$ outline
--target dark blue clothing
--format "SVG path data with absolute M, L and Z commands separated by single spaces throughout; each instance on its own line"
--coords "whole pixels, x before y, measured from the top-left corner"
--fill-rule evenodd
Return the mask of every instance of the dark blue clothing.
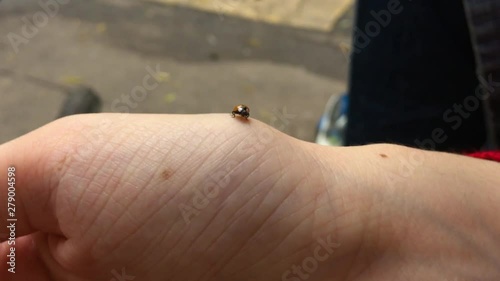
M 500 83 L 500 17 L 485 16 L 486 11 L 471 0 L 465 6 L 459 1 L 429 0 L 358 0 L 349 85 L 350 100 L 346 144 L 351 145 L 384 142 L 397 143 L 421 148 L 459 152 L 476 151 L 485 147 L 494 148 L 497 143 L 495 137 L 500 134 L 500 128 L 493 125 L 498 117 L 492 114 L 493 101 L 500 93 L 500 89 L 495 93 L 495 86 L 488 82 L 488 76 L 492 74 L 491 81 Z M 500 7 L 497 3 L 496 13 L 500 15 Z M 493 0 L 483 0 L 481 5 L 488 1 L 498 3 Z

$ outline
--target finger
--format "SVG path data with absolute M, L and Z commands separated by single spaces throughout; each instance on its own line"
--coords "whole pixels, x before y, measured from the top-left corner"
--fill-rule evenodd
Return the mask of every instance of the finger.
M 60 137 L 59 131 L 64 130 L 65 122 L 55 122 L 5 144 L 0 145 L 0 222 L 2 226 L 0 232 L 0 241 L 4 241 L 13 234 L 18 237 L 38 231 L 61 234 L 55 214 L 54 193 L 54 180 L 51 176 L 47 162 L 50 158 L 50 154 L 62 139 L 57 140 L 56 136 Z M 5 224 L 12 226 L 8 229 Z
M 15 250 L 12 252 L 13 247 L 6 242 L 0 244 L 0 264 L 2 264 L 0 272 L 0 280 L 13 281 L 33 280 L 40 281 L 48 281 L 52 280 L 47 269 L 38 254 L 37 246 L 35 243 L 34 235 L 21 237 L 16 239 Z

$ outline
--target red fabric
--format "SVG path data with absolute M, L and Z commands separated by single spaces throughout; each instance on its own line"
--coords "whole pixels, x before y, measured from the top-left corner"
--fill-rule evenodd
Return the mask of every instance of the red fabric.
M 485 151 L 483 152 L 479 152 L 468 154 L 468 156 L 469 156 L 482 159 L 495 161 L 500 162 L 500 151 Z

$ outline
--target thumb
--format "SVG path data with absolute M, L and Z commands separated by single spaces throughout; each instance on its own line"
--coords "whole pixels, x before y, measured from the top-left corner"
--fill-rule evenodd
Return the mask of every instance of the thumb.
M 55 216 L 53 191 L 56 184 L 53 180 L 52 170 L 62 169 L 65 163 L 54 163 L 50 160 L 56 158 L 47 152 L 57 153 L 56 148 L 62 139 L 56 140 L 54 132 L 64 129 L 61 122 L 55 122 L 5 144 L 0 145 L 0 224 L 14 225 L 10 228 L 4 227 L 0 228 L 0 241 L 5 242 L 14 231 L 16 238 L 39 231 L 57 234 L 62 234 Z
M 56 218 L 54 188 L 57 184 L 52 172 L 63 169 L 64 163 L 52 160 L 57 158 L 57 148 L 60 142 L 64 141 L 57 132 L 67 129 L 68 123 L 57 121 L 21 137 L 4 144 L 0 145 L 0 274 L 0 280 L 52 280 L 47 273 L 46 267 L 39 257 L 34 242 L 35 235 L 29 235 L 38 232 L 42 232 L 59 236 L 63 235 Z M 59 139 L 55 136 L 59 135 Z

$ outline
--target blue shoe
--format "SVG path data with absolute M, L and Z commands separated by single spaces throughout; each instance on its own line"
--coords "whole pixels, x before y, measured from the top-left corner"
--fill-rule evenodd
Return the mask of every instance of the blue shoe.
M 344 93 L 339 96 L 337 95 L 331 96 L 327 103 L 323 114 L 318 123 L 316 138 L 315 142 L 322 145 L 333 146 L 343 146 L 345 142 L 345 131 L 348 119 L 347 115 L 349 102 L 349 98 L 348 94 Z

